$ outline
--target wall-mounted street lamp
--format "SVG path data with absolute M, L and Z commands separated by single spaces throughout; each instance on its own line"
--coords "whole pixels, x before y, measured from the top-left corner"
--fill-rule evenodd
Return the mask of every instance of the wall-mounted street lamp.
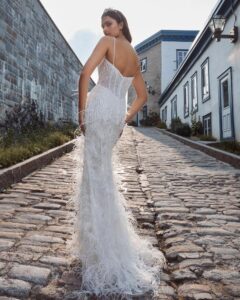
M 153 88 L 153 87 L 149 85 L 147 81 L 145 81 L 146 87 L 149 94 L 155 95 L 156 92 Z
M 231 42 L 234 43 L 238 40 L 238 27 L 234 25 L 232 29 L 228 35 L 222 34 L 223 31 L 226 23 L 226 17 L 220 15 L 217 15 L 213 16 L 209 24 L 209 26 L 213 34 L 212 37 L 217 39 L 216 40 L 218 43 L 221 39 L 222 38 L 227 38 L 231 39 Z

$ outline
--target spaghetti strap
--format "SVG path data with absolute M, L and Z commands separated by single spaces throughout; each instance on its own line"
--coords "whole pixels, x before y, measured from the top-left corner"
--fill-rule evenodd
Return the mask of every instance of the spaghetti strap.
M 114 43 L 113 57 L 113 65 L 114 67 L 115 55 L 115 37 L 113 37 Z

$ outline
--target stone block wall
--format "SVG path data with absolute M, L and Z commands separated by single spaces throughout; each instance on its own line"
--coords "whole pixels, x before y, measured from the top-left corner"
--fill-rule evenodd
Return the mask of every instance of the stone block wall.
M 0 3 L 0 122 L 4 122 L 6 110 L 10 111 L 15 103 L 21 103 L 29 99 L 36 100 L 38 107 L 43 113 L 46 120 L 55 122 L 61 119 L 69 121 L 77 122 L 78 101 L 77 94 L 73 95 L 73 91 L 77 90 L 79 76 L 82 68 L 82 64 L 53 21 L 39 0 L 1 0 Z M 94 85 L 94 81 L 90 81 L 90 88 Z

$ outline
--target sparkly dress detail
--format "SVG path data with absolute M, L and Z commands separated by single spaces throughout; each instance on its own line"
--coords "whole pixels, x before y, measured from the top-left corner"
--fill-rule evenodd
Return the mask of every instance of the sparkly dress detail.
M 104 58 L 98 66 L 99 80 L 92 90 L 88 93 L 85 114 L 85 122 L 86 126 L 85 135 L 81 135 L 76 139 L 72 156 L 74 160 L 74 169 L 73 192 L 70 201 L 74 206 L 74 211 L 71 215 L 71 220 L 74 224 L 71 239 L 67 241 L 67 248 L 70 254 L 81 261 L 81 288 L 79 288 L 79 295 L 85 291 L 95 294 L 100 299 L 126 299 L 126 295 L 140 294 L 150 290 L 155 294 L 159 287 L 161 270 L 166 263 L 163 253 L 151 244 L 151 242 L 136 232 L 137 223 L 127 205 L 123 194 L 119 191 L 117 174 L 113 168 L 113 147 L 117 143 L 120 134 L 125 125 L 125 117 L 127 110 L 126 94 L 134 77 L 126 77 L 114 66 L 115 52 L 115 38 L 113 38 L 113 63 Z

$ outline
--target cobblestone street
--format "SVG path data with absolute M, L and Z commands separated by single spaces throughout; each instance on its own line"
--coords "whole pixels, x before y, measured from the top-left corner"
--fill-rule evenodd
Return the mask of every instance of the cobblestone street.
M 162 271 L 162 282 L 159 288 L 158 300 L 185 299 L 195 299 L 240 300 L 240 194 L 240 171 L 201 152 L 193 149 L 151 127 L 139 128 L 127 126 L 114 151 L 119 163 L 115 170 L 121 175 L 123 187 L 119 188 L 124 194 L 139 224 L 138 231 L 149 238 L 155 246 L 160 248 L 166 256 L 168 263 L 167 269 Z M 70 152 L 48 165 L 32 173 L 0 195 L 0 300 L 15 299 L 77 299 L 75 293 L 79 285 L 79 279 L 76 275 L 74 265 L 69 264 L 68 255 L 65 248 L 66 240 L 70 238 L 71 224 L 66 217 L 69 209 L 67 202 L 71 194 L 71 179 L 74 165 Z M 151 299 L 149 295 L 133 299 Z M 94 299 L 94 297 L 85 297 L 81 299 Z

